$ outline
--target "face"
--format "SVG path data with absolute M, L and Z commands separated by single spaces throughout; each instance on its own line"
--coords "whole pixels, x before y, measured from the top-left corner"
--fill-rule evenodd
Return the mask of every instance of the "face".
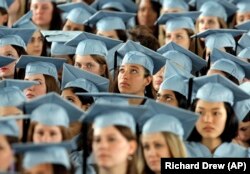
M 75 63 L 74 66 L 78 68 L 82 69 L 101 76 L 104 74 L 104 69 L 103 65 L 101 65 L 94 60 L 94 58 L 89 55 L 85 56 L 76 55 L 75 59 Z
M 237 12 L 236 15 L 236 23 L 237 25 L 249 20 L 250 18 L 250 12 L 242 12 L 244 13 Z
M 177 30 L 176 30 L 172 32 L 168 33 L 166 32 L 165 40 L 165 44 L 167 44 L 172 41 L 173 42 L 174 42 L 179 45 L 185 48 L 185 49 L 189 49 L 190 45 L 190 38 L 187 31 L 184 29 L 179 29 Z
M 178 101 L 173 91 L 169 90 L 161 90 L 157 93 L 157 97 L 156 101 L 162 103 L 173 106 L 178 107 Z
M 128 156 L 134 154 L 136 147 L 135 142 L 130 142 L 113 126 L 108 126 L 110 127 L 100 128 L 94 128 L 94 137 L 92 147 L 93 145 L 93 150 L 94 156 L 98 165 L 98 167 L 108 169 L 119 166 L 126 163 Z
M 63 27 L 63 31 L 84 31 L 84 29 L 85 29 L 83 24 L 78 24 L 73 22 L 69 20 L 68 19 Z
M 161 133 L 150 133 L 152 134 L 148 134 L 142 135 L 141 141 L 143 149 L 143 153 L 146 163 L 151 170 L 155 173 L 159 173 L 161 169 L 161 158 L 171 158 L 171 153 L 165 139 L 163 134 Z
M 145 70 L 141 65 L 131 64 L 125 64 L 127 65 L 123 65 L 119 68 L 118 79 L 118 86 L 119 90 L 121 93 L 130 94 L 141 95 L 143 97 L 146 86 L 150 84 L 152 80 L 153 79 L 149 76 L 150 77 L 144 77 L 145 75 Z
M 154 11 L 150 0 L 141 0 L 140 5 L 139 3 L 138 15 L 137 13 L 139 25 L 145 25 L 150 27 L 154 26 L 154 23 L 157 19 L 157 12 Z
M 119 39 L 119 38 L 116 31 L 115 30 L 105 31 L 98 30 L 96 34 L 101 36 L 108 37 L 114 39 Z
M 78 96 L 73 93 L 72 89 L 64 89 L 62 92 L 61 96 L 65 99 L 71 102 L 75 105 L 81 109 L 85 110 L 88 108 L 86 108 L 87 106 L 82 105 L 82 103 L 79 98 Z
M 43 47 L 43 42 L 44 40 L 42 34 L 38 31 L 37 31 L 33 33 L 32 37 L 29 42 L 27 46 L 27 52 L 29 55 L 40 56 L 41 56 Z
M 154 75 L 153 76 L 153 82 L 152 80 L 154 90 L 157 91 L 158 91 L 160 86 L 163 81 L 164 67 L 162 68 Z
M 54 174 L 53 170 L 53 166 L 50 164 L 40 164 L 38 165 L 37 165 L 29 169 L 25 170 L 24 174 Z
M 8 19 L 8 15 L 6 14 L 4 15 L 0 14 L 0 25 L 5 25 L 6 22 L 7 24 Z
M 33 15 L 32 20 L 35 24 L 44 29 L 48 29 L 50 25 L 51 19 L 52 21 L 53 6 L 51 2 L 32 2 L 30 8 L 33 12 Z
M 195 109 L 195 112 L 199 114 L 200 115 L 196 123 L 196 128 L 199 133 L 202 137 L 204 139 L 218 139 L 223 132 L 225 127 L 227 117 L 227 113 L 223 102 L 208 102 L 203 100 L 199 100 Z
M 33 142 L 36 143 L 59 143 L 64 140 L 63 139 L 63 138 L 61 130 L 58 126 L 49 126 L 38 123 L 35 127 L 34 129 L 33 138 Z
M 199 31 L 197 32 L 201 32 L 209 29 L 220 29 L 220 24 L 218 18 L 219 17 L 211 16 L 202 16 L 201 18 L 200 16 L 197 22 L 198 22 L 198 29 Z
M 219 70 L 209 69 L 207 73 L 208 76 L 215 75 L 213 74 L 218 74 L 222 76 L 226 77 L 226 74 Z
M 36 85 L 34 85 L 24 90 L 25 95 L 28 100 L 30 100 L 36 97 L 44 95 L 47 93 L 46 84 L 44 75 L 40 74 L 35 74 L 37 75 L 27 75 L 25 76 L 25 80 L 32 81 L 36 81 L 40 83 Z
M 13 157 L 11 148 L 6 138 L 4 137 L 6 136 L 0 135 L 0 162 L 1 160 L 0 167 L 0 171 L 8 171 L 8 170 L 11 166 L 14 161 L 14 158 Z
M 246 121 L 248 122 L 240 122 L 238 133 L 238 135 L 237 139 L 239 139 L 241 141 L 246 142 L 250 140 L 250 121 Z
M 10 45 L 4 45 L 6 46 L 1 46 L 0 49 L 0 55 L 2 56 L 11 57 L 17 59 L 19 58 L 19 56 L 16 50 Z M 6 66 L 0 68 L 0 77 L 7 78 L 13 78 L 14 76 L 14 71 L 16 62 L 12 62 L 14 63 L 11 63 Z

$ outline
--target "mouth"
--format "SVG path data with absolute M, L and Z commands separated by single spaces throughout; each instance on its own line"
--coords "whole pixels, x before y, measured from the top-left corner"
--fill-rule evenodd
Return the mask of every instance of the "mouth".
M 129 85 L 129 84 L 125 82 L 121 82 L 120 85 L 122 87 L 128 87 Z
M 34 95 L 30 94 L 26 94 L 26 98 L 29 99 L 35 98 L 34 97 Z
M 213 131 L 215 129 L 213 127 L 208 126 L 206 127 L 205 127 L 202 129 L 208 132 Z
M 3 67 L 1 69 L 0 67 L 0 71 L 4 72 L 5 71 L 9 70 L 9 68 Z

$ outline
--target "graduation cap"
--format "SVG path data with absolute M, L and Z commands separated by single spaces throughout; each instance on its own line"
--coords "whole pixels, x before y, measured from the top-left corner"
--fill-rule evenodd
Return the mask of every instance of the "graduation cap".
M 246 61 L 247 63 L 247 59 L 250 59 L 250 47 L 246 47 L 248 48 L 245 48 L 236 56 Z
M 107 92 L 109 88 L 109 79 L 102 77 L 86 71 L 80 69 L 68 64 L 64 64 L 63 68 L 62 83 L 62 89 L 68 88 L 71 87 L 76 87 L 84 89 L 89 92 Z
M 161 3 L 163 8 L 179 8 L 183 10 L 181 11 L 189 11 L 189 6 L 185 0 L 160 0 Z
M 206 66 L 207 62 L 200 57 L 188 50 L 184 48 L 173 42 L 171 42 L 167 44 L 158 49 L 157 52 L 161 54 L 172 62 L 173 62 L 179 65 L 184 69 L 189 72 L 196 72 L 200 70 L 202 68 Z
M 235 51 L 236 49 L 236 43 L 234 39 L 234 37 L 235 37 L 244 33 L 245 32 L 246 32 L 245 30 L 227 29 L 209 29 L 194 35 L 191 37 L 201 38 L 205 38 L 205 45 L 206 47 L 211 49 L 215 48 L 232 47 Z
M 181 28 L 189 29 L 194 31 L 195 29 L 194 25 L 194 21 L 197 19 L 200 14 L 200 12 L 181 12 L 179 13 L 167 13 L 160 16 L 155 23 L 158 24 L 165 24 L 166 26 L 166 31 L 168 32 L 172 32 L 178 29 L 183 29 Z
M 3 67 L 15 61 L 17 59 L 13 58 L 4 56 L 0 56 L 0 67 Z
M 151 50 L 141 45 L 140 44 L 130 40 L 128 40 L 121 48 L 117 50 L 118 55 L 123 58 L 121 66 L 122 65 L 129 64 L 138 64 L 144 67 L 149 70 L 150 74 L 152 75 L 156 73 L 165 65 L 166 59 L 166 58 L 158 53 Z
M 66 43 L 62 42 L 52 42 L 51 47 L 51 55 L 74 55 L 76 50 L 76 48 L 74 47 L 68 46 L 64 44 Z
M 237 12 L 243 13 L 250 12 L 250 0 L 232 0 L 231 3 L 235 4 L 238 9 Z
M 149 99 L 145 104 L 145 105 L 148 109 L 146 113 L 139 118 L 138 121 L 141 125 L 142 129 L 142 134 L 145 134 L 161 132 L 170 132 L 179 136 L 182 138 L 187 139 L 187 138 L 193 129 L 198 118 L 198 115 L 193 112 L 178 108 L 158 103 L 151 99 Z
M 202 16 L 216 16 L 220 18 L 224 19 L 224 21 L 227 21 L 227 18 L 231 16 L 237 11 L 237 7 L 234 5 L 225 0 L 208 0 L 210 1 L 204 0 L 196 0 L 196 5 L 197 9 L 202 12 L 201 15 Z
M 83 32 L 77 31 L 67 31 L 55 30 L 51 31 L 47 30 L 41 30 L 42 35 L 45 37 L 48 42 L 66 42 L 72 39 L 78 35 L 82 33 Z
M 121 12 L 103 11 L 99 11 L 89 18 L 85 23 L 95 25 L 97 29 L 98 30 L 102 31 L 119 30 L 126 30 L 126 22 L 133 17 L 135 17 L 135 14 L 131 13 Z
M 1 0 L 0 3 L 0 7 L 5 8 L 7 10 L 14 1 L 15 0 Z
M 24 115 L 20 115 L 16 116 L 12 116 L 0 117 L 0 135 L 10 136 L 13 137 L 17 137 L 18 139 L 19 135 L 19 130 L 16 120 L 24 119 L 29 118 L 26 114 L 26 116 Z
M 112 8 L 122 12 L 127 12 L 136 13 L 137 11 L 137 7 L 135 3 L 131 0 L 98 0 L 94 2 L 90 5 L 94 8 L 98 10 L 103 10 Z
M 12 147 L 13 148 L 15 152 L 20 154 L 22 153 L 24 154 L 22 166 L 26 169 L 29 169 L 36 166 L 36 165 L 43 164 L 54 164 L 61 165 L 68 169 L 71 167 L 68 152 L 68 150 L 72 149 L 73 146 L 71 142 L 63 142 L 61 143 L 56 143 L 36 144 L 31 143 L 21 144 L 13 144 Z
M 29 41 L 31 37 L 35 30 L 35 29 L 11 28 L 0 28 L 0 46 L 10 45 L 14 45 L 19 46 L 25 48 Z
M 65 64 L 66 60 L 66 59 L 59 58 L 55 58 L 49 57 L 38 56 L 22 55 L 18 61 L 16 65 L 17 68 L 25 68 L 25 74 L 28 75 L 41 74 L 45 74 L 54 77 L 57 81 L 58 77 L 58 73 L 57 71 L 61 69 L 64 62 Z
M 210 69 L 214 69 L 224 71 L 230 74 L 240 81 L 244 79 L 244 77 L 250 78 L 250 64 L 230 54 L 217 49 L 214 49 L 212 52 L 211 57 L 211 61 L 214 62 L 211 67 Z
M 76 36 L 76 37 L 69 41 L 65 43 L 66 45 L 78 47 L 76 49 L 76 53 L 74 54 L 83 56 L 86 55 L 98 55 L 106 57 L 107 55 L 108 50 L 121 43 L 123 42 L 121 41 L 105 37 L 100 36 L 93 34 L 85 32 L 82 32 L 82 33 Z
M 238 42 L 238 46 L 242 49 L 249 47 L 250 47 L 250 36 L 246 33 L 244 33 L 241 37 Z
M 66 19 L 67 19 L 75 23 L 80 24 L 84 24 L 85 21 L 89 19 L 88 18 L 96 12 L 96 10 L 88 5 L 84 2 L 80 2 L 76 3 L 67 3 L 56 6 L 63 11 L 68 13 L 66 17 Z
M 250 21 L 249 20 L 244 22 L 243 22 L 235 26 L 237 29 L 244 30 L 248 30 L 249 32 L 250 28 Z
M 94 128 L 102 128 L 115 125 L 124 126 L 130 128 L 133 133 L 136 133 L 136 122 L 134 117 L 138 117 L 143 114 L 146 110 L 146 107 L 142 106 L 143 107 L 133 106 L 123 105 L 119 105 L 107 103 L 94 103 L 89 109 L 83 117 L 81 118 L 82 122 L 88 123 L 92 123 L 94 124 Z
M 32 19 L 33 13 L 34 12 L 30 11 L 28 12 L 24 15 L 12 25 L 12 28 L 24 28 L 33 29 L 37 29 L 37 26 L 33 23 L 31 19 Z
M 216 74 L 216 75 L 198 77 L 198 78 L 193 79 L 193 94 L 195 94 L 195 98 L 204 100 L 210 102 L 228 102 L 232 107 L 234 103 L 250 98 L 250 94 L 247 93 L 240 88 L 225 77 Z

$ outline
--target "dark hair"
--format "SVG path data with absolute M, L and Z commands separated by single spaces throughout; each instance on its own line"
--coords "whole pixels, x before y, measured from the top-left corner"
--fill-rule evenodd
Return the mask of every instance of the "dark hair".
M 120 40 L 124 42 L 128 41 L 127 40 L 127 35 L 126 30 L 115 30 L 119 39 Z
M 81 101 L 82 105 L 91 104 L 95 103 L 94 102 L 94 101 L 93 97 L 85 96 L 80 96 L 76 95 L 79 99 Z M 71 91 L 75 94 L 76 93 L 85 93 L 89 92 L 81 88 L 75 87 L 69 87 L 71 88 L 64 88 L 67 89 L 73 90 Z
M 27 55 L 27 53 L 23 47 L 15 45 L 11 45 L 16 51 L 19 57 L 19 58 L 23 55 Z M 16 69 L 15 71 L 14 76 L 14 79 L 24 79 L 25 75 L 25 69 L 22 68 L 18 70 L 18 73 Z
M 72 171 L 74 171 L 72 167 L 71 166 L 71 170 L 66 169 L 66 167 L 62 165 L 56 164 L 51 165 L 53 166 L 53 172 L 54 174 L 58 173 L 63 174 L 70 174 L 74 172 Z
M 238 130 L 238 120 L 236 116 L 233 108 L 229 103 L 225 102 L 224 101 L 224 106 L 226 110 L 227 116 L 227 117 L 224 130 L 220 136 L 222 142 L 230 142 L 236 137 Z M 195 127 L 190 135 L 187 140 L 190 141 L 200 142 L 202 139 L 201 135 L 200 135 Z M 193 103 L 191 107 L 191 111 L 195 111 L 196 106 L 199 99 L 196 99 Z
M 43 74 L 43 75 L 45 79 L 46 87 L 46 93 L 52 92 L 56 92 L 56 93 L 60 94 L 60 90 L 59 85 L 55 78 L 49 75 L 47 75 Z
M 59 9 L 58 10 L 57 6 L 55 2 L 52 2 L 53 7 L 52 18 L 51 23 L 50 21 L 50 26 L 49 30 L 61 30 L 63 22 L 61 17 L 61 13 Z
M 224 71 L 223 72 L 225 75 L 225 77 L 237 85 L 239 85 L 240 84 L 239 80 L 230 74 Z
M 188 108 L 187 98 L 185 96 L 178 92 L 174 91 L 173 91 L 178 102 L 178 107 L 185 109 L 189 109 Z
M 8 15 L 8 12 L 5 8 L 1 7 L 0 8 L 0 15 L 5 16 L 3 15 Z M 8 21 L 2 24 L 5 26 L 7 26 Z
M 15 45 L 11 45 L 17 52 L 18 56 L 20 57 L 22 55 L 27 55 L 27 53 L 23 47 Z

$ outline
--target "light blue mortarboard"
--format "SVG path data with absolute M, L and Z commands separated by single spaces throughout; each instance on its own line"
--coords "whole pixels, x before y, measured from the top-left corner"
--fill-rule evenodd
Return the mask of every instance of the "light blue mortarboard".
M 246 21 L 235 26 L 237 29 L 244 30 L 248 30 L 249 32 L 250 28 L 250 21 L 248 21 L 250 20 Z
M 45 124 L 52 125 L 57 125 L 60 121 L 56 119 L 49 117 L 53 117 L 60 118 L 61 114 L 63 118 L 62 118 L 61 122 L 65 124 L 67 120 L 66 117 L 67 115 L 70 123 L 76 121 L 80 120 L 79 119 L 84 113 L 83 111 L 79 109 L 69 101 L 65 100 L 57 94 L 53 92 L 52 92 L 40 97 L 38 97 L 33 100 L 27 101 L 24 105 L 25 110 L 28 114 L 32 114 L 33 116 L 33 111 L 37 110 L 35 114 L 36 118 L 40 117 L 41 121 Z M 47 104 L 38 110 L 37 109 L 43 104 Z M 59 112 L 54 108 L 60 108 Z M 46 116 L 48 120 L 45 119 Z M 64 113 L 62 114 L 59 113 Z
M 136 13 L 137 11 L 137 7 L 135 3 L 133 1 L 129 0 L 97 0 L 91 4 L 92 7 L 98 10 L 103 10 L 111 8 L 116 9 L 122 12 L 129 12 Z
M 19 130 L 16 120 L 24 119 L 29 118 L 28 116 L 20 115 L 16 116 L 10 116 L 0 117 L 0 135 L 4 135 L 14 137 L 19 137 Z
M 30 29 L 12 28 L 0 28 L 0 46 L 10 45 L 14 45 L 19 46 L 25 48 L 29 41 L 31 37 L 35 30 L 36 29 Z
M 250 12 L 250 1 L 248 0 L 232 0 L 232 3 L 236 4 L 237 9 L 238 8 L 237 12 L 243 13 L 248 12 Z
M 5 8 L 7 10 L 9 7 L 14 1 L 15 0 L 1 0 L 0 3 L 0 7 Z
M 115 56 L 116 51 L 125 43 L 121 43 L 111 49 L 109 51 L 108 49 L 107 60 L 108 67 L 110 72 L 115 71 L 113 70 L 117 67 L 116 66 L 120 66 L 122 62 L 122 59 L 118 57 L 117 57 L 116 61 L 117 61 L 115 66 Z
M 38 82 L 32 81 L 17 80 L 11 79 L 8 79 L 0 81 L 0 96 L 1 100 L 0 101 L 0 105 L 1 107 L 10 106 L 19 106 L 23 104 L 26 100 L 26 98 L 23 93 L 22 91 L 26 88 L 30 87 L 34 85 L 38 84 Z
M 197 8 L 198 9 L 202 12 L 200 16 L 214 16 L 219 17 L 223 19 L 225 20 L 223 21 L 227 21 L 227 18 L 234 14 L 237 10 L 237 7 L 234 5 L 230 3 L 225 0 L 209 0 L 211 1 L 203 0 L 196 0 Z
M 240 81 L 241 81 L 245 78 L 244 77 L 250 78 L 250 64 L 230 54 L 217 49 L 214 49 L 212 52 L 211 56 L 211 60 L 214 64 L 210 67 L 210 69 L 214 69 L 224 71 L 230 74 Z
M 145 104 L 145 105 L 148 109 L 146 113 L 142 116 L 141 115 L 142 120 L 140 119 L 138 120 L 142 127 L 142 134 L 145 134 L 161 132 L 170 132 L 179 136 L 182 138 L 187 139 L 187 138 L 193 129 L 198 118 L 198 115 L 197 115 L 193 112 L 185 110 L 155 102 L 154 100 L 149 99 Z
M 168 32 L 172 32 L 179 29 L 186 28 L 184 29 L 189 29 L 193 31 L 195 30 L 195 28 L 194 23 L 197 17 L 199 16 L 200 12 L 181 12 L 179 13 L 167 13 L 162 15 L 157 19 L 156 23 L 159 24 L 165 24 L 166 30 Z
M 118 50 L 117 51 L 119 56 L 123 58 L 122 63 L 121 65 L 130 64 L 137 64 L 142 66 L 148 70 L 149 70 L 150 74 L 152 75 L 156 73 L 165 65 L 166 59 L 166 58 L 158 53 L 147 48 L 141 45 L 140 44 L 130 40 L 129 40 Z
M 122 12 L 101 11 L 100 11 L 99 11 L 89 18 L 86 22 L 88 25 L 93 24 L 91 25 L 96 25 L 96 29 L 101 31 L 120 30 L 126 30 L 126 22 L 133 17 L 135 17 L 135 14 Z
M 193 79 L 193 94 L 197 94 L 195 98 L 204 100 L 210 102 L 225 102 L 230 103 L 232 107 L 236 102 L 244 100 L 249 98 L 250 96 L 249 94 L 248 94 L 236 85 L 226 78 L 220 75 L 215 75 L 198 77 L 198 78 Z
M 76 48 L 74 47 L 68 46 L 64 44 L 66 43 L 62 42 L 52 42 L 51 47 L 51 55 L 74 55 L 76 50 Z
M 206 47 L 211 49 L 216 48 L 231 47 L 235 50 L 236 44 L 234 37 L 235 37 L 244 33 L 245 32 L 246 32 L 245 30 L 227 29 L 211 29 L 204 31 L 192 36 L 193 37 L 201 38 L 205 38 L 205 45 Z
M 133 133 L 136 133 L 136 122 L 134 117 L 139 117 L 146 111 L 146 107 L 142 106 L 139 107 L 137 106 L 119 105 L 107 103 L 95 103 L 95 104 L 91 106 L 82 119 L 83 122 L 89 123 L 93 123 L 95 128 L 102 128 L 115 125 L 124 126 L 130 128 Z
M 57 81 L 58 77 L 58 73 L 57 71 L 61 69 L 64 62 L 65 64 L 66 60 L 67 59 L 57 58 L 48 57 L 36 56 L 22 55 L 18 61 L 16 65 L 17 68 L 25 68 L 25 73 L 26 75 L 43 74 L 48 75 L 54 77 Z
M 181 0 L 160 0 L 161 3 L 163 8 L 179 8 L 183 10 L 184 11 L 189 11 L 189 7 L 187 3 L 185 2 L 187 1 Z
M 68 153 L 68 150 L 71 150 L 73 146 L 71 142 L 63 142 L 61 143 L 57 143 L 35 144 L 31 143 L 23 144 L 13 144 L 12 148 L 13 148 L 16 154 L 24 153 L 23 163 L 22 165 L 25 169 L 29 169 L 36 166 L 36 165 L 43 164 L 54 164 L 61 165 L 67 168 L 68 170 L 71 167 Z
M 66 17 L 66 19 L 67 19 L 75 23 L 80 24 L 84 24 L 85 21 L 89 19 L 88 18 L 96 12 L 96 10 L 88 5 L 84 2 L 80 2 L 76 3 L 67 3 L 56 6 L 63 11 L 68 13 Z
M 33 13 L 34 12 L 30 11 L 28 12 L 24 15 L 17 21 L 12 25 L 12 28 L 24 28 L 33 29 L 37 29 L 37 26 L 33 23 L 31 19 L 32 19 Z
M 250 47 L 250 36 L 246 33 L 244 33 L 241 37 L 238 42 L 238 46 L 242 49 L 249 47 Z
M 103 103 L 107 104 L 107 103 L 119 105 L 129 105 L 129 103 L 128 99 L 132 99 L 130 98 L 137 99 L 146 99 L 146 97 L 142 96 L 132 95 L 117 93 L 102 92 L 98 93 L 76 93 L 77 96 L 92 97 L 96 98 L 95 103 Z
M 82 70 L 71 65 L 66 64 L 65 63 L 63 67 L 62 82 L 62 86 L 61 84 L 62 89 L 73 87 L 77 87 L 85 90 L 89 92 L 107 92 L 109 88 L 109 81 L 108 79 L 89 72 Z
M 248 48 L 244 48 L 241 52 L 240 50 L 240 53 L 236 56 L 242 59 L 243 60 L 247 61 L 247 59 L 250 59 L 250 47 L 246 47 Z
M 166 45 L 163 46 L 156 51 L 161 54 L 172 62 L 173 62 L 180 66 L 184 69 L 189 72 L 197 72 L 207 64 L 205 60 L 188 50 L 184 48 L 173 42 L 171 42 Z
M 76 53 L 74 54 L 83 56 L 88 55 L 98 55 L 106 57 L 107 55 L 108 50 L 121 43 L 123 42 L 118 40 L 108 38 L 85 32 L 82 32 L 82 33 L 76 36 L 76 37 L 69 41 L 65 43 L 66 45 L 78 47 L 76 49 Z
M 72 39 L 83 32 L 80 31 L 66 31 L 56 30 L 52 31 L 46 30 L 42 30 L 41 32 L 44 37 L 45 37 L 48 42 L 66 42 Z
M 0 67 L 3 67 L 15 61 L 17 59 L 13 58 L 4 56 L 0 56 Z

